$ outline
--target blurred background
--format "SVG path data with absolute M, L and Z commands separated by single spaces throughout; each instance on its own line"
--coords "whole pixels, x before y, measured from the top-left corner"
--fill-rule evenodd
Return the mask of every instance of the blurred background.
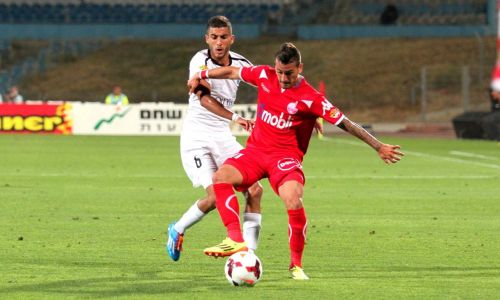
M 464 111 L 489 110 L 488 90 L 496 58 L 497 9 L 496 0 L 232 0 L 66 0 L 0 0 L 0 92 L 5 95 L 13 85 L 26 100 L 103 101 L 114 85 L 120 85 L 131 103 L 148 102 L 166 102 L 187 103 L 188 62 L 194 53 L 206 46 L 204 40 L 206 21 L 213 15 L 225 15 L 232 21 L 236 41 L 231 50 L 240 53 L 256 64 L 272 64 L 275 50 L 284 41 L 293 41 L 303 53 L 304 75 L 317 88 L 323 81 L 327 97 L 356 120 L 368 122 L 447 122 Z M 255 103 L 256 93 L 250 86 L 239 90 L 238 103 Z

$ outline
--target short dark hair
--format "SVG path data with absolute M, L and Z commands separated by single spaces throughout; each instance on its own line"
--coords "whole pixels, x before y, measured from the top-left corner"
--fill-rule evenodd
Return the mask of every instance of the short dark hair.
M 293 44 L 289 42 L 286 42 L 281 45 L 279 50 L 276 53 L 275 58 L 279 60 L 280 62 L 284 64 L 288 64 L 294 62 L 295 62 L 297 66 L 301 63 L 301 56 L 300 52 L 297 47 Z
M 207 23 L 207 30 L 210 28 L 220 28 L 227 27 L 231 33 L 232 31 L 232 26 L 230 21 L 227 17 L 220 15 L 219 16 L 215 16 L 210 18 Z

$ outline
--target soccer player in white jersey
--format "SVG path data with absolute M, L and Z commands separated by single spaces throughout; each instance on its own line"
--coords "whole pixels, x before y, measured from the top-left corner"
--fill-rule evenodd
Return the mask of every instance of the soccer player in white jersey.
M 240 80 L 219 80 L 213 81 L 207 78 L 206 83 L 211 87 L 209 96 L 199 93 L 190 95 L 188 114 L 184 123 L 181 135 L 181 158 L 185 171 L 195 187 L 202 186 L 206 192 L 205 197 L 196 201 L 182 216 L 179 220 L 170 224 L 168 228 L 168 241 L 166 246 L 169 256 L 175 261 L 179 260 L 185 232 L 188 228 L 199 221 L 209 212 L 215 208 L 215 195 L 212 182 L 212 176 L 225 160 L 237 153 L 243 148 L 232 134 L 229 126 L 230 120 L 234 121 L 248 129 L 252 126 L 252 122 L 237 115 L 230 110 L 235 100 Z M 215 16 L 208 20 L 205 38 L 208 48 L 197 52 L 190 61 L 189 72 L 190 77 L 197 72 L 223 66 L 243 67 L 252 65 L 249 61 L 239 54 L 230 51 L 234 38 L 230 21 L 224 16 Z M 244 236 L 249 251 L 255 251 L 261 225 L 260 202 L 262 194 L 262 188 L 258 182 L 243 192 L 246 202 L 243 226 Z

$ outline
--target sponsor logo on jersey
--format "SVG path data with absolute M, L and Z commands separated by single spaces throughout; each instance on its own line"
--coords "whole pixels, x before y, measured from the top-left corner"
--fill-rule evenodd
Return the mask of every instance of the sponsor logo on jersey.
M 329 116 L 334 119 L 337 119 L 339 117 L 340 113 L 340 111 L 336 108 L 332 109 L 329 113 Z
M 288 104 L 287 109 L 288 113 L 291 114 L 295 114 L 299 111 L 298 110 L 297 106 L 298 102 L 292 102 Z
M 285 158 L 280 160 L 279 160 L 277 164 L 278 168 L 282 171 L 287 171 L 291 170 L 295 168 L 302 169 L 302 165 L 301 164 L 297 159 L 291 158 Z
M 206 65 L 201 65 L 199 68 L 201 71 L 208 70 L 208 66 Z
M 214 98 L 219 102 L 226 108 L 231 108 L 233 105 L 235 100 L 234 99 L 226 98 L 215 96 L 213 95 Z
M 282 112 L 279 117 L 265 110 L 262 110 L 262 114 L 260 116 L 263 121 L 268 124 L 279 129 L 286 129 L 291 127 L 292 125 L 292 116 L 289 116 L 288 119 L 284 119 L 284 113 Z
M 325 98 L 322 102 L 323 110 L 323 115 L 327 115 L 325 114 L 330 111 L 334 106 L 326 99 Z

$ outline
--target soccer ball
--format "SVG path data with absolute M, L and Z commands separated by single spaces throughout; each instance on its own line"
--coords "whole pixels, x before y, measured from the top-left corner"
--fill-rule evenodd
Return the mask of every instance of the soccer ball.
M 255 254 L 244 251 L 233 254 L 229 257 L 225 265 L 225 274 L 227 279 L 232 285 L 237 286 L 253 286 L 259 281 L 262 276 L 263 270 L 262 265 L 259 259 Z

